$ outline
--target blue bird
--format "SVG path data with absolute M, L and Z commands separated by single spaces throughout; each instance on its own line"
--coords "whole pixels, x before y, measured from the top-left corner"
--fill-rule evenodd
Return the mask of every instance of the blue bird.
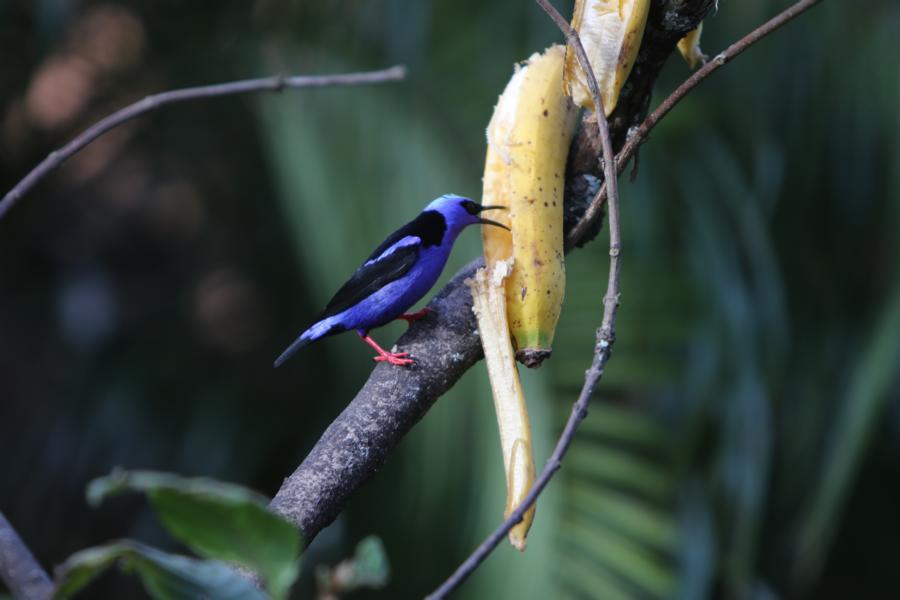
M 278 367 L 301 348 L 321 338 L 354 329 L 361 338 L 379 354 L 372 360 L 404 366 L 415 363 L 407 352 L 390 353 L 381 348 L 368 334 L 370 330 L 384 325 L 394 320 L 403 319 L 411 323 L 429 312 L 427 308 L 412 314 L 403 314 L 430 290 L 439 277 L 448 259 L 454 242 L 465 227 L 479 223 L 508 228 L 501 224 L 478 216 L 482 211 L 506 208 L 501 206 L 483 206 L 467 198 L 448 194 L 434 200 L 414 219 L 390 235 L 367 259 L 338 291 L 311 325 L 276 359 L 274 366 Z

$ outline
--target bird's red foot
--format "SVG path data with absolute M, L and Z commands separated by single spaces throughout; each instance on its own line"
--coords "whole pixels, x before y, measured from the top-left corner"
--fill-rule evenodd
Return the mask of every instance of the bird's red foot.
M 408 366 L 416 363 L 413 358 L 409 358 L 409 352 L 390 353 L 386 352 L 372 358 L 374 362 L 387 362 L 393 365 L 402 366 Z
M 398 317 L 397 316 L 397 320 L 405 320 L 411 326 L 414 322 L 423 318 L 434 311 L 430 308 L 426 307 L 415 313 L 403 314 Z
M 408 366 L 416 363 L 412 358 L 409 358 L 409 352 L 402 352 L 394 353 L 386 351 L 382 348 L 370 337 L 363 331 L 358 331 L 358 334 L 364 342 L 365 342 L 377 352 L 379 356 L 373 357 L 373 361 L 378 362 L 387 362 L 394 365 L 401 366 Z

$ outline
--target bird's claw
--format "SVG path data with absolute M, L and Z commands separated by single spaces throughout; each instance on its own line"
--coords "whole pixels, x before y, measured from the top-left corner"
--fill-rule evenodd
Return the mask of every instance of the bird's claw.
M 409 352 L 399 352 L 397 353 L 387 353 L 373 357 L 373 361 L 378 362 L 387 362 L 393 365 L 402 366 L 408 366 L 416 363 L 413 358 L 409 358 Z

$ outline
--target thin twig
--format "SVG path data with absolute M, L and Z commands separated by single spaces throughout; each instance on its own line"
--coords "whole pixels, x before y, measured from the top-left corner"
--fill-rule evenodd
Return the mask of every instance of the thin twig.
M 547 0 L 535 0 L 555 22 L 565 36 L 587 78 L 593 99 L 601 138 L 606 186 L 609 191 L 608 205 L 610 245 L 610 265 L 607 289 L 603 302 L 603 315 L 591 365 L 586 374 L 585 382 L 563 431 L 552 453 L 540 475 L 523 501 L 493 533 L 484 541 L 428 599 L 433 600 L 445 598 L 465 581 L 507 535 L 510 530 L 522 519 L 526 511 L 532 506 L 561 465 L 578 427 L 587 415 L 587 410 L 593 391 L 600 380 L 610 356 L 615 339 L 615 321 L 619 300 L 620 258 L 621 242 L 616 164 L 614 158 L 605 111 L 594 73 L 578 35 Z
M 0 511 L 0 577 L 16 600 L 47 600 L 53 595 L 53 585 L 47 574 L 38 563 L 5 516 Z
M 586 76 L 588 84 L 594 103 L 602 148 L 604 165 L 604 189 L 608 190 L 606 195 L 613 200 L 618 198 L 617 176 L 618 172 L 609 132 L 609 128 L 598 83 L 578 34 L 551 4 L 546 0 L 535 0 L 538 4 L 551 18 L 563 33 L 569 45 L 575 53 L 577 59 Z M 619 240 L 615 240 L 617 250 Z M 614 215 L 610 214 L 611 221 Z
M 63 147 L 52 152 L 34 168 L 0 200 L 0 220 L 35 185 L 69 158 L 108 131 L 128 121 L 165 105 L 192 100 L 213 98 L 255 92 L 280 92 L 286 89 L 359 85 L 403 80 L 407 72 L 403 66 L 395 66 L 384 70 L 366 72 L 313 76 L 276 76 L 174 90 L 152 95 L 123 108 L 95 123 Z
M 615 161 L 605 160 L 606 180 L 579 223 L 572 230 L 566 242 L 574 243 L 581 239 L 599 214 L 600 207 L 609 189 L 610 271 L 603 316 L 591 365 L 586 373 L 585 382 L 557 444 L 536 482 L 524 500 L 509 516 L 456 570 L 428 599 L 433 600 L 445 598 L 462 583 L 490 554 L 536 500 L 558 469 L 581 421 L 586 417 L 591 395 L 602 376 L 615 340 L 615 316 L 618 305 L 619 259 L 620 235 L 616 176 L 609 173 L 611 167 L 619 174 L 654 126 L 689 92 L 714 71 L 734 58 L 750 46 L 821 1 L 817 0 L 802 0 L 729 47 L 700 69 L 680 86 L 647 118 L 629 139 Z M 592 71 L 585 67 L 586 59 L 577 36 L 559 14 L 546 0 L 536 0 L 561 28 L 572 45 L 585 72 L 597 107 L 604 152 L 607 156 L 608 132 L 604 130 L 606 119 L 601 117 L 603 110 Z
M 562 466 L 561 462 L 571 443 L 578 427 L 587 415 L 587 410 L 593 390 L 602 377 L 605 366 L 611 354 L 612 340 L 604 338 L 604 326 L 600 327 L 595 348 L 595 353 L 590 367 L 586 373 L 585 382 L 568 420 L 554 450 L 537 480 L 523 501 L 509 516 L 456 570 L 440 587 L 427 597 L 427 600 L 436 600 L 445 598 L 465 581 L 507 535 L 510 529 L 522 519 L 524 514 L 537 499 L 558 469 Z M 603 322 L 614 321 L 614 316 L 609 316 L 609 311 L 605 311 Z
M 801 0 L 748 34 L 709 61 L 686 80 L 659 105 L 630 136 L 616 158 L 616 171 L 621 173 L 640 146 L 647 138 L 651 130 L 692 90 L 715 71 L 738 56 L 748 48 L 817 4 L 823 0 Z M 583 238 L 600 216 L 602 206 L 607 194 L 605 183 L 594 197 L 581 220 L 570 232 L 566 240 L 567 246 L 571 246 Z

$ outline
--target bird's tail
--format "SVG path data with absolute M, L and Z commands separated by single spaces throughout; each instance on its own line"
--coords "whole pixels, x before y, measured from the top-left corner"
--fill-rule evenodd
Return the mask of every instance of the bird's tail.
M 274 362 L 274 368 L 278 368 L 280 366 L 300 349 L 315 340 L 305 337 L 305 333 L 293 342 Z
M 300 349 L 318 339 L 334 332 L 334 324 L 326 320 L 318 322 L 302 333 L 274 362 L 274 369 L 280 366 Z

